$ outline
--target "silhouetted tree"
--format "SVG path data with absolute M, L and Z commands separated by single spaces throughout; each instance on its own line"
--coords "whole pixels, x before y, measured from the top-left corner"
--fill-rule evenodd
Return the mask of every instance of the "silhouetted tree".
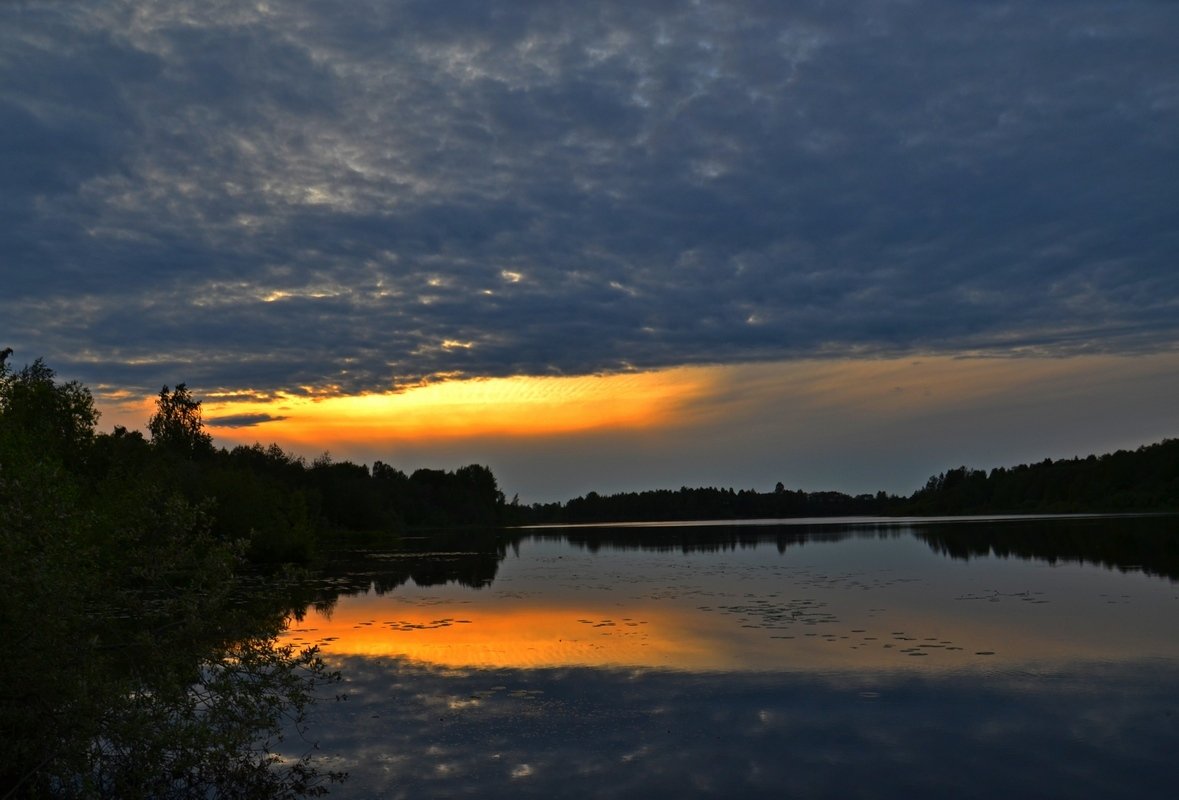
M 171 392 L 166 384 L 157 396 L 156 411 L 149 420 L 148 425 L 153 446 L 189 458 L 207 455 L 212 452 L 212 437 L 204 430 L 200 406 L 201 402 L 194 399 L 184 383 L 180 383 Z

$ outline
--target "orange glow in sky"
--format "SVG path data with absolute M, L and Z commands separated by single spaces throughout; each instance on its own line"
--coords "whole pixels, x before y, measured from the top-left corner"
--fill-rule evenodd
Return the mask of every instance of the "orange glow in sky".
M 398 391 L 345 396 L 320 387 L 254 400 L 256 387 L 192 388 L 217 446 L 272 442 L 309 460 L 327 451 L 337 460 L 394 462 L 400 469 L 484 462 L 527 501 L 566 499 L 591 489 L 604 492 L 693 485 L 772 486 L 774 480 L 809 489 L 910 492 L 934 472 L 959 463 L 986 467 L 1048 457 L 1070 457 L 1141 445 L 1172 434 L 1179 420 L 1173 407 L 1159 401 L 1179 387 L 1179 351 L 1139 356 L 1086 355 L 1067 358 L 977 358 L 938 356 L 806 360 L 725 365 L 703 365 L 605 375 L 485 378 L 443 377 Z M 153 409 L 154 397 L 133 398 L 99 386 L 105 430 L 116 424 L 143 431 Z
M 265 439 L 323 448 L 341 442 L 410 441 L 485 435 L 538 436 L 602 429 L 642 428 L 674 421 L 687 400 L 705 394 L 713 377 L 706 370 L 684 368 L 664 371 L 576 377 L 518 377 L 439 381 L 393 393 L 317 398 L 286 397 L 270 402 L 219 401 L 215 396 L 204 401 L 203 411 L 206 419 L 245 414 L 267 414 L 284 418 L 245 429 L 209 426 L 217 438 L 238 441 Z
M 1178 359 L 1172 354 L 1134 359 L 1111 356 L 1091 356 L 1068 359 L 1019 358 L 999 359 L 931 357 L 847 360 L 814 360 L 765 364 L 690 367 L 606 375 L 469 379 L 444 379 L 396 392 L 310 398 L 291 395 L 264 402 L 204 396 L 203 413 L 215 438 L 229 443 L 275 442 L 307 450 L 346 449 L 348 445 L 450 440 L 477 436 L 536 437 L 607 430 L 671 429 L 726 420 L 756 419 L 789 408 L 791 417 L 808 413 L 843 414 L 886 420 L 924 414 L 934 410 L 981 406 L 1004 394 L 1073 393 L 1078 385 L 1118 384 L 1136 371 L 1173 369 Z M 216 418 L 259 413 L 282 418 L 241 429 L 215 425 Z M 150 400 L 137 413 L 150 413 Z

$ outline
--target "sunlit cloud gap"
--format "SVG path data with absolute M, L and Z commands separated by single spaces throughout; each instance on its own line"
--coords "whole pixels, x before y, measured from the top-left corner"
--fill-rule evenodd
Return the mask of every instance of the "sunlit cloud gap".
M 1072 396 L 1084 386 L 1091 395 L 1123 384 L 1142 374 L 1169 374 L 1179 363 L 1179 354 L 1136 357 L 1097 356 L 1062 359 L 1001 359 L 934 357 L 858 360 L 814 360 L 731 366 L 702 366 L 609 375 L 438 380 L 396 392 L 313 398 L 279 395 L 263 400 L 249 391 L 212 393 L 204 401 L 205 422 L 219 439 L 266 438 L 316 445 L 330 445 L 341 438 L 360 437 L 365 441 L 458 438 L 477 436 L 544 436 L 603 430 L 684 428 L 761 413 L 819 414 L 828 419 L 845 415 L 883 421 L 985 405 L 1018 394 L 1032 401 L 1043 395 Z M 140 416 L 150 411 L 151 399 L 120 397 L 112 409 L 114 422 L 141 428 Z
M 602 429 L 661 426 L 672 423 L 688 401 L 708 393 L 712 372 L 704 369 L 681 369 L 655 372 L 606 376 L 570 377 L 518 377 L 472 380 L 444 380 L 393 393 L 332 397 L 320 399 L 281 398 L 272 402 L 209 402 L 204 409 L 211 428 L 221 437 L 233 439 L 242 419 L 257 419 L 259 424 L 251 435 L 272 434 L 286 440 L 312 444 L 344 438 L 389 439 L 455 438 L 474 435 L 538 436 Z M 230 420 L 238 424 L 224 425 L 220 420 Z

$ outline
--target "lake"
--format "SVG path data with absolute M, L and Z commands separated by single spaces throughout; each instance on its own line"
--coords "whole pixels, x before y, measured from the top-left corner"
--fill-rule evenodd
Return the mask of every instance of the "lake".
M 768 797 L 897 798 L 915 796 L 1109 798 L 1172 794 L 1179 774 L 1179 524 L 1174 516 L 966 520 L 866 519 L 580 527 L 409 538 L 397 549 L 369 548 L 336 552 L 324 575 L 304 588 L 308 610 L 285 633 L 294 644 L 318 644 L 344 681 L 314 709 L 308 739 L 319 741 L 322 766 L 351 773 L 336 797 Z M 299 753 L 308 745 L 296 737 L 286 745 Z

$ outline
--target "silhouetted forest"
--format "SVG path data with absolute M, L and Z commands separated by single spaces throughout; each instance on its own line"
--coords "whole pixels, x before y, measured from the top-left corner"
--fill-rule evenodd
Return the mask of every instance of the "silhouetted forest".
M 899 507 L 903 513 L 926 514 L 1033 513 L 1098 513 L 1179 511 L 1179 439 L 1169 439 L 1130 451 L 1120 450 L 1110 454 L 1054 461 L 1049 459 L 1033 464 L 985 471 L 962 466 L 934 476 Z
M 892 516 L 1058 513 L 1111 513 L 1179 511 L 1179 440 L 1170 439 L 1134 450 L 1056 461 L 1049 459 L 1030 465 L 982 470 L 959 467 L 931 477 L 924 486 L 907 497 L 884 493 L 849 495 L 834 491 L 812 492 L 786 489 L 780 482 L 773 492 L 709 488 L 687 488 L 600 495 L 595 492 L 561 503 L 536 504 L 516 511 L 516 518 L 526 524 L 563 524 L 652 521 L 751 519 L 877 515 Z
M 370 532 L 398 533 L 412 528 L 493 527 L 505 523 L 505 500 L 490 469 L 476 464 L 454 470 L 418 469 L 409 475 L 377 460 L 371 467 L 323 456 L 309 463 L 274 444 L 216 448 L 202 425 L 199 403 L 182 383 L 172 390 L 165 386 L 157 399 L 157 410 L 148 423 L 150 438 L 118 426 L 110 433 L 97 433 L 69 459 L 74 469 L 92 491 L 105 481 L 147 474 L 164 481 L 191 503 L 200 504 L 208 513 L 213 533 L 223 540 L 248 542 L 247 553 L 253 561 L 306 562 L 311 558 L 317 541 L 325 535 Z
M 592 492 L 564 503 L 535 504 L 519 512 L 519 518 L 529 524 L 565 524 L 632 521 L 639 522 L 662 521 L 793 518 L 888 514 L 901 499 L 884 494 L 851 496 L 835 491 L 813 492 L 785 489 L 780 483 L 774 492 L 762 493 L 752 490 L 683 487 L 678 490 L 653 490 L 605 495 Z

